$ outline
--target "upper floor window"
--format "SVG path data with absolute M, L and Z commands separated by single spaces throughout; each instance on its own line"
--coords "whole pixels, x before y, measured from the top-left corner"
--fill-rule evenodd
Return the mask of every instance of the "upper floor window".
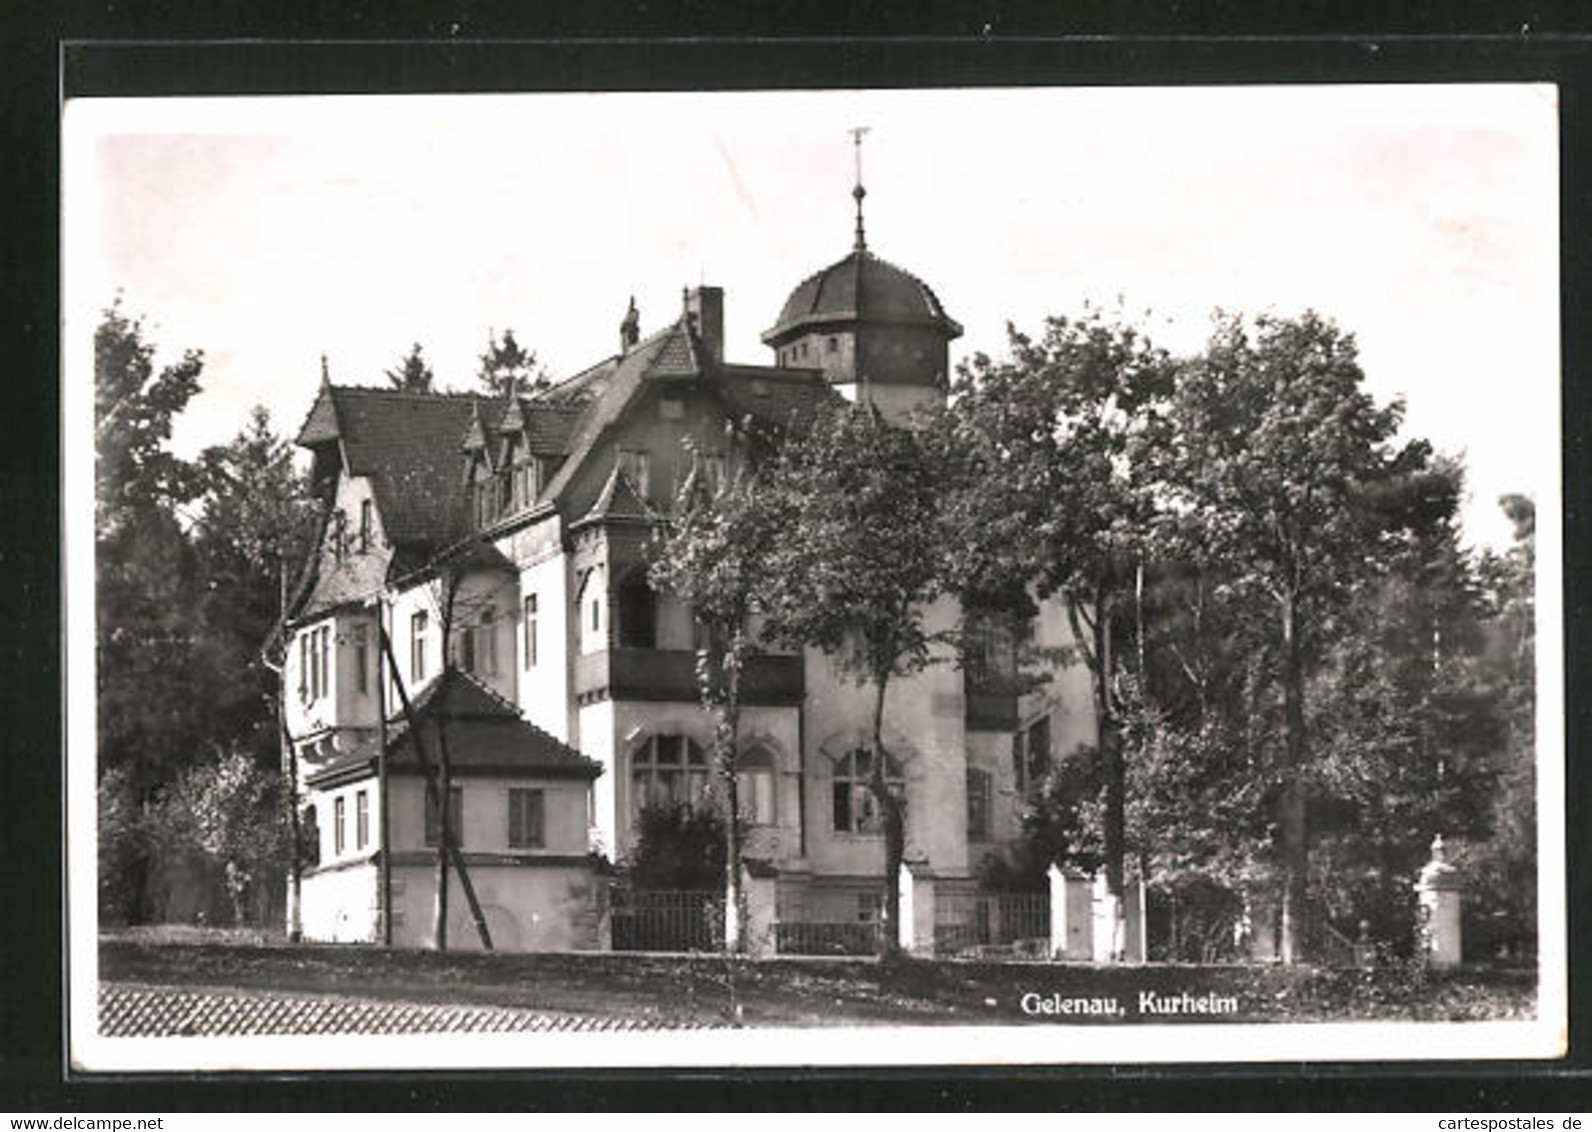
M 524 668 L 529 669 L 537 665 L 537 646 L 538 620 L 537 595 L 531 594 L 525 597 L 523 602 Z
M 338 561 L 342 561 L 347 555 L 349 549 L 348 544 L 347 517 L 343 510 L 338 509 L 333 516 L 332 544 L 334 556 Z
M 463 831 L 462 787 L 454 785 L 449 787 L 448 802 L 448 822 L 450 843 L 455 847 L 462 847 L 464 842 Z M 432 791 L 428 788 L 421 792 L 421 802 L 424 813 L 424 844 L 430 848 L 440 845 L 440 828 L 436 808 L 432 803 Z
M 970 840 L 989 840 L 991 828 L 991 803 L 992 795 L 991 776 L 988 771 L 970 766 L 966 773 L 967 835 Z
M 878 801 L 870 785 L 873 767 L 873 754 L 866 749 L 860 748 L 848 752 L 835 761 L 832 786 L 833 827 L 836 832 L 868 834 L 880 834 L 883 829 L 882 816 Z M 898 763 L 886 753 L 883 772 L 886 788 L 898 799 L 904 797 L 904 779 Z
M 707 796 L 711 784 L 707 756 L 702 747 L 689 737 L 678 735 L 654 735 L 645 740 L 631 755 L 633 812 L 650 805 L 694 805 Z
M 973 686 L 986 686 L 1008 683 L 1016 676 L 1016 654 L 1014 636 L 1009 620 L 994 613 L 970 613 L 967 618 L 964 632 L 963 661 L 968 683 Z
M 1012 756 L 1015 787 L 1020 794 L 1029 794 L 1036 790 L 1051 768 L 1051 749 L 1050 718 L 1047 712 L 1019 731 L 1013 737 Z
M 330 666 L 331 630 L 328 625 L 301 632 L 299 639 L 300 695 L 305 702 L 313 702 L 329 692 L 330 686 Z
M 657 598 L 644 573 L 638 571 L 630 574 L 620 584 L 618 593 L 619 643 L 621 647 L 653 649 L 657 647 Z
M 647 451 L 620 449 L 617 454 L 617 465 L 621 473 L 626 477 L 637 494 L 644 500 L 649 498 L 650 486 L 650 460 Z
M 355 831 L 355 849 L 364 849 L 370 841 L 369 791 L 362 789 L 356 792 L 355 803 L 356 814 Z
M 508 844 L 514 848 L 545 848 L 545 797 L 543 789 L 525 788 L 509 788 L 508 793 Z
M 363 499 L 360 504 L 360 518 L 358 539 L 360 553 L 367 553 L 371 548 L 373 537 L 373 505 L 371 499 Z
M 413 682 L 418 682 L 424 679 L 426 674 L 426 661 L 425 642 L 428 626 L 428 614 L 424 611 L 416 611 L 411 618 L 411 677 Z
M 356 689 L 360 694 L 369 693 L 369 677 L 370 655 L 368 627 L 359 624 L 351 629 L 354 648 L 354 681 Z
M 489 606 L 481 610 L 477 623 L 463 627 L 459 640 L 459 663 L 464 670 L 473 674 L 485 676 L 495 676 L 498 671 L 498 655 L 495 610 Z
M 346 798 L 339 796 L 334 799 L 334 826 L 333 830 L 334 842 L 334 854 L 340 855 L 345 851 L 346 843 Z

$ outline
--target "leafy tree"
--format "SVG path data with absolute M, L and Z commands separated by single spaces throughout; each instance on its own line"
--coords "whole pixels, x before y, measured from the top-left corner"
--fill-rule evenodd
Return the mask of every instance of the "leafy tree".
M 137 905 L 141 892 L 141 879 L 147 866 L 147 830 L 126 769 L 117 767 L 100 774 L 97 791 L 98 833 L 98 895 L 101 924 L 124 923 L 136 920 L 142 911 Z
M 1167 356 L 1121 317 L 1089 309 L 1081 318 L 1050 317 L 1037 341 L 1008 326 L 1010 361 L 997 362 L 980 353 L 961 368 L 955 387 L 952 446 L 966 461 L 951 506 L 961 538 L 952 559 L 982 576 L 974 592 L 994 580 L 1008 591 L 1036 582 L 1042 594 L 1062 594 L 1078 653 L 1091 673 L 1103 809 L 1103 862 L 1110 892 L 1121 897 L 1124 871 L 1125 782 L 1118 689 L 1121 670 L 1117 625 L 1143 563 L 1154 509 L 1154 484 L 1144 452 L 1165 432 L 1162 405 L 1170 386 L 1171 365 Z
M 779 532 L 775 512 L 741 463 L 731 475 L 714 485 L 695 474 L 688 475 L 676 498 L 673 513 L 653 544 L 649 580 L 657 590 L 669 592 L 690 607 L 701 634 L 696 653 L 696 677 L 702 705 L 714 720 L 714 765 L 722 788 L 726 900 L 732 917 L 734 950 L 745 950 L 745 923 L 742 904 L 740 803 L 737 778 L 741 707 L 740 681 L 745 666 L 761 649 L 750 625 Z
M 215 759 L 189 768 L 163 792 L 152 834 L 163 849 L 175 853 L 191 852 L 205 859 L 222 873 L 236 924 L 246 923 L 249 898 L 264 885 L 279 883 L 293 847 L 283 814 L 280 775 L 261 769 L 247 753 L 234 750 Z
M 515 338 L 512 329 L 506 329 L 500 338 L 490 333 L 486 350 L 479 357 L 477 379 L 483 389 L 494 396 L 505 397 L 511 393 L 534 392 L 548 387 L 550 383 L 546 370 L 539 364 L 536 352 L 522 346 Z
M 410 351 L 395 368 L 385 371 L 391 385 L 395 389 L 408 392 L 432 392 L 434 383 L 434 373 L 424 358 L 422 345 L 415 343 Z
M 155 346 L 146 340 L 143 320 L 126 315 L 119 295 L 103 315 L 95 334 L 96 479 L 96 531 L 100 540 L 114 540 L 126 526 L 139 524 L 153 513 L 168 513 L 195 493 L 191 468 L 167 450 L 174 418 L 197 392 L 204 359 L 199 351 L 188 350 L 179 362 L 155 372 Z
M 1430 455 L 1423 444 L 1396 451 L 1390 446 L 1401 417 L 1401 405 L 1380 407 L 1365 393 L 1353 338 L 1312 312 L 1295 319 L 1220 317 L 1207 351 L 1180 369 L 1168 412 L 1178 425 L 1170 443 L 1160 447 L 1167 500 L 1165 528 L 1189 561 L 1230 571 L 1222 582 L 1267 611 L 1281 693 L 1280 754 L 1272 767 L 1282 907 L 1282 959 L 1289 963 L 1299 958 L 1309 867 L 1310 744 L 1307 735 L 1307 674 L 1326 641 L 1330 619 L 1368 564 L 1379 561 L 1387 535 L 1398 525 L 1403 490 Z
M 899 917 L 898 873 L 904 856 L 906 800 L 888 784 L 882 726 L 885 699 L 892 680 L 919 673 L 936 660 L 931 649 L 937 638 L 925 621 L 925 609 L 944 589 L 941 529 L 942 469 L 926 433 L 888 424 L 874 406 L 859 404 L 821 409 L 805 432 L 788 440 L 762 480 L 781 534 L 770 555 L 763 599 L 767 629 L 774 640 L 823 648 L 847 677 L 872 689 L 868 788 L 880 811 L 883 825 L 885 914 L 882 947 L 894 951 Z
M 638 889 L 687 890 L 716 890 L 721 887 L 727 868 L 726 847 L 729 841 L 724 815 L 718 811 L 685 805 L 649 804 L 639 810 L 633 846 L 624 864 L 630 882 Z
M 277 728 L 270 711 L 279 680 L 260 653 L 281 613 L 291 573 L 308 555 L 316 529 L 316 508 L 303 477 L 294 466 L 291 444 L 272 430 L 268 411 L 256 406 L 247 425 L 227 444 L 206 449 L 197 464 L 198 514 L 190 533 L 196 556 L 199 585 L 197 611 L 204 629 L 195 645 L 197 665 L 211 683 L 207 714 L 210 739 L 221 744 L 244 743 L 264 766 L 274 765 L 279 744 Z
M 96 455 L 96 666 L 98 730 L 102 771 L 121 767 L 136 804 L 147 800 L 154 786 L 198 749 L 202 708 L 192 689 L 193 649 L 201 631 L 194 606 L 196 567 L 176 512 L 196 491 L 193 469 L 166 450 L 174 418 L 198 390 L 202 356 L 190 350 L 177 364 L 155 371 L 155 346 L 146 340 L 142 320 L 127 317 L 119 299 L 104 313 L 95 335 Z

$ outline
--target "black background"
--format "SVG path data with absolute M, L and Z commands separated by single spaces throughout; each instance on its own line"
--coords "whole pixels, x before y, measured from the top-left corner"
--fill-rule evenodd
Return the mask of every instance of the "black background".
M 722 5 L 589 4 L 524 13 L 524 5 L 346 4 L 311 16 L 256 4 L 16 4 L 0 11 L 3 217 L 0 221 L 0 292 L 5 301 L 0 460 L 0 955 L 0 1109 L 19 1112 L 352 1109 L 532 1110 L 807 1109 L 1398 1110 L 1568 1112 L 1592 1109 L 1592 1056 L 1586 1040 L 1589 880 L 1584 751 L 1592 668 L 1584 629 L 1589 563 L 1588 352 L 1592 137 L 1592 21 L 1556 5 L 1405 5 L 1249 13 L 1234 5 L 1128 4 L 1023 9 L 1009 5 L 875 5 L 866 19 L 778 26 L 751 9 Z M 809 87 L 1347 82 L 1548 81 L 1560 83 L 1566 658 L 1572 1054 L 1559 1063 L 1268 1064 L 1251 1066 L 897 1070 L 447 1073 L 123 1077 L 67 1075 L 63 1037 L 62 769 L 64 733 L 59 442 L 59 108 L 65 96 Z M 1511 374 L 1498 374 L 1498 397 L 1509 397 Z

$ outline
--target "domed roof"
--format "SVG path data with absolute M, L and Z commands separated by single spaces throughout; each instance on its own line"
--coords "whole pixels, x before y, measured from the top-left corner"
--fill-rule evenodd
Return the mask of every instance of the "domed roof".
M 802 281 L 789 296 L 774 327 L 761 336 L 766 344 L 777 347 L 804 327 L 849 322 L 937 326 L 949 340 L 961 335 L 963 328 L 946 314 L 933 290 L 919 278 L 859 247 L 846 257 Z

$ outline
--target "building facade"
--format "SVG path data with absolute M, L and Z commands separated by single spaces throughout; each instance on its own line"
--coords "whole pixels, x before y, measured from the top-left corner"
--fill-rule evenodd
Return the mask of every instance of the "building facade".
M 587 946 L 593 937 L 575 907 L 596 880 L 585 855 L 624 859 L 639 810 L 650 801 L 696 802 L 709 787 L 712 725 L 696 694 L 691 610 L 647 584 L 647 548 L 655 523 L 687 475 L 726 475 L 758 428 L 801 428 L 801 417 L 835 396 L 869 401 L 895 421 L 946 394 L 949 343 L 962 332 L 927 284 L 866 248 L 860 218 L 852 253 L 798 284 L 765 336 L 773 364 L 738 364 L 724 358 L 724 291 L 707 285 L 686 291 L 678 317 L 644 337 L 632 303 L 613 355 L 535 395 L 425 394 L 324 383 L 297 439 L 312 454 L 314 483 L 327 508 L 326 535 L 295 596 L 289 623 L 287 722 L 304 799 L 313 811 L 322 853 L 303 878 L 302 923 L 309 938 L 375 939 L 383 845 L 397 877 L 395 940 L 417 940 L 430 891 L 424 796 L 407 728 L 443 718 L 460 795 L 460 846 L 507 947 Z M 947 654 L 916 677 L 893 681 L 885 707 L 885 737 L 907 805 L 907 859 L 948 885 L 972 885 L 981 858 L 1015 837 L 1020 800 L 1048 762 L 1094 740 L 1088 672 L 1059 665 L 1035 686 L 1015 683 L 1009 641 L 976 664 Z M 782 898 L 816 917 L 868 917 L 879 892 L 883 841 L 865 779 L 869 696 L 819 650 L 760 654 L 743 676 L 741 787 L 749 857 L 779 871 Z M 1039 650 L 1068 644 L 1067 618 L 1052 602 L 1028 629 Z M 930 630 L 960 629 L 965 613 L 945 598 L 926 611 Z M 387 825 L 372 816 L 384 782 Z M 468 920 L 456 919 L 453 938 L 468 943 Z

